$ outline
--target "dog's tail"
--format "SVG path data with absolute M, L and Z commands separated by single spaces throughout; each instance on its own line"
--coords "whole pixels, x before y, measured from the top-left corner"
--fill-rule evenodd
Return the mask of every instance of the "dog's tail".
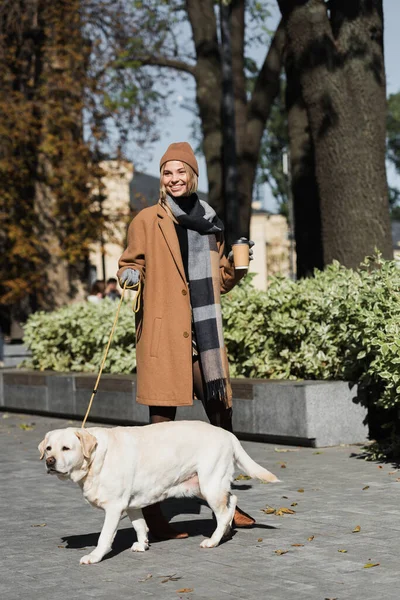
M 237 438 L 233 434 L 233 440 L 234 458 L 239 468 L 252 478 L 256 478 L 271 483 L 280 481 L 275 475 L 254 461 L 246 452 Z

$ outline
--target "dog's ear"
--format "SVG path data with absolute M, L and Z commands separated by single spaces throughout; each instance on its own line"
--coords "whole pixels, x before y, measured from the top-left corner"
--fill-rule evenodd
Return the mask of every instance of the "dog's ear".
M 93 450 L 97 446 L 97 441 L 96 437 L 91 434 L 84 429 L 75 432 L 75 434 L 78 438 L 81 444 L 84 458 L 89 459 Z
M 47 441 L 45 437 L 40 443 L 38 446 L 38 449 L 40 453 L 40 460 L 42 460 L 44 458 L 45 450 L 47 443 Z

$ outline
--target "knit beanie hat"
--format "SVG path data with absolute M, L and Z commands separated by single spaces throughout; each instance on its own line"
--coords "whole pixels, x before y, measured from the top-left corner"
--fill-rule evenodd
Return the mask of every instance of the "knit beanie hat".
M 177 143 L 173 143 L 169 146 L 167 150 L 160 160 L 160 170 L 166 162 L 175 160 L 183 162 L 189 165 L 198 176 L 199 173 L 198 164 L 192 149 L 189 143 L 185 142 L 181 142 Z

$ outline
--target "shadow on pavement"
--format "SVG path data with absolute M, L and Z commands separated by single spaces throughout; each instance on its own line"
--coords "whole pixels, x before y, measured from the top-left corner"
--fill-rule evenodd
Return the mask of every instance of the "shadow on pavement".
M 209 517 L 199 519 L 199 518 L 176 521 L 173 522 L 173 527 L 178 531 L 186 531 L 190 537 L 195 537 L 199 536 L 210 537 L 214 531 L 216 526 L 215 518 L 210 509 Z M 201 510 L 202 505 L 208 506 L 204 501 L 197 499 L 184 498 L 180 499 L 170 499 L 162 503 L 163 511 L 167 519 L 170 520 L 175 516 L 180 515 L 199 515 Z M 118 530 L 113 543 L 112 552 L 107 555 L 108 559 L 130 548 L 136 539 L 136 535 L 132 527 L 128 527 Z M 78 535 L 65 536 L 61 538 L 67 549 L 82 549 L 96 546 L 101 532 Z M 256 523 L 247 529 L 253 530 L 266 529 L 273 529 L 277 528 L 271 525 Z M 151 544 L 165 543 L 165 540 L 156 540 L 150 533 L 149 538 Z M 236 535 L 237 530 L 233 529 L 230 536 L 222 541 L 221 544 Z M 184 540 L 180 540 L 179 543 L 184 543 Z
M 214 519 L 199 519 L 192 521 L 174 523 L 174 528 L 180 531 L 187 531 L 190 537 L 195 537 L 199 536 L 210 537 L 215 529 L 215 523 Z M 132 527 L 121 529 L 118 530 L 113 543 L 111 551 L 104 560 L 113 557 L 130 548 L 136 539 L 136 535 Z M 66 549 L 83 549 L 95 547 L 97 544 L 100 532 L 79 535 L 63 536 L 61 539 L 64 544 Z M 171 540 L 157 540 L 150 535 L 150 544 L 166 543 Z M 221 541 L 220 545 L 232 538 L 237 533 L 234 529 L 229 536 Z M 185 540 L 178 541 L 183 544 Z

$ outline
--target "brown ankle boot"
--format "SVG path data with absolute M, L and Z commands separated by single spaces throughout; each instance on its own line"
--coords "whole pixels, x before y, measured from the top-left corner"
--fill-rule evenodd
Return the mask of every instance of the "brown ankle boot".
M 236 507 L 233 522 L 233 526 L 240 528 L 241 527 L 249 527 L 255 524 L 255 519 L 254 519 L 249 515 L 240 509 L 241 508 Z
M 163 514 L 161 508 L 160 503 L 157 503 L 142 509 L 143 515 L 149 528 L 149 530 L 154 537 L 161 540 L 164 539 L 182 539 L 188 537 L 188 533 L 184 532 L 179 532 L 170 525 Z

